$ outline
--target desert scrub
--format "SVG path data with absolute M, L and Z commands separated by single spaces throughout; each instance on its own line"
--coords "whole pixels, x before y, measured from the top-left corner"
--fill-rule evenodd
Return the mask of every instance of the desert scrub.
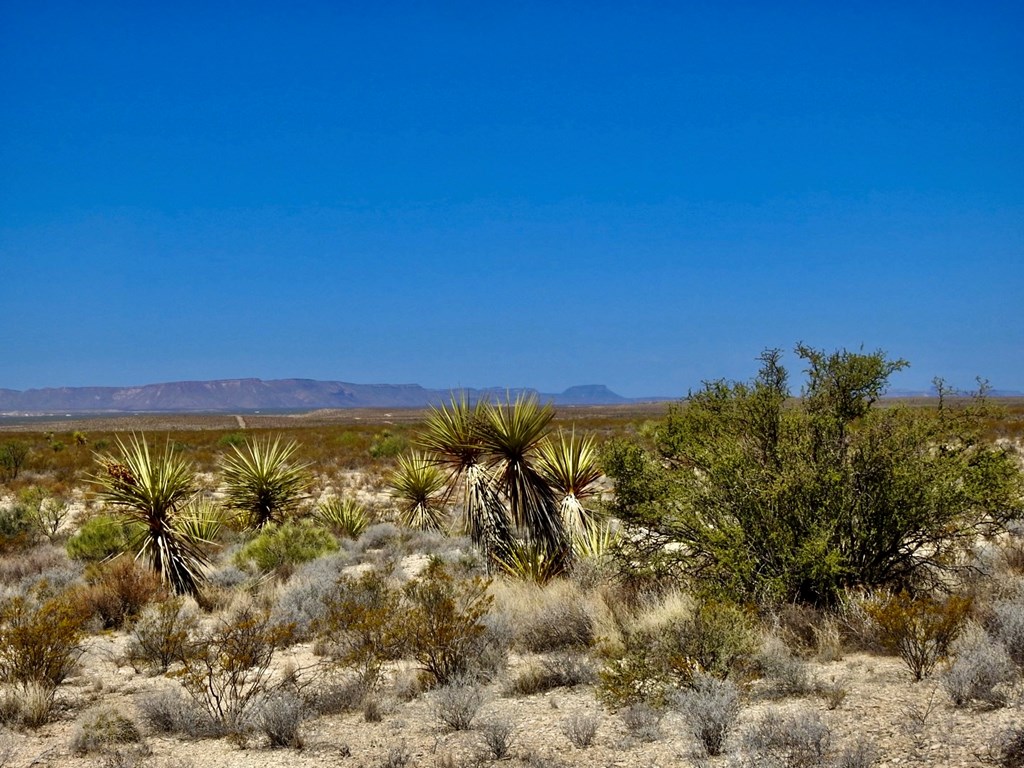
M 786 768 L 818 768 L 828 764 L 827 758 L 832 744 L 831 730 L 818 713 L 808 709 L 789 710 L 769 709 L 744 734 L 742 741 L 743 752 L 741 766 L 778 766 Z
M 954 658 L 942 675 L 940 681 L 956 707 L 965 707 L 973 701 L 978 701 L 991 706 L 1001 706 L 1006 703 L 1009 692 L 1017 677 L 1016 670 L 1009 655 L 1003 646 L 988 636 L 980 626 L 970 623 L 954 645 Z
M 113 516 L 107 515 L 98 515 L 86 521 L 68 541 L 66 546 L 68 554 L 72 559 L 97 563 L 125 552 L 128 547 L 128 537 L 125 524 Z
M 567 649 L 580 650 L 590 647 L 595 641 L 595 625 L 584 596 L 571 581 L 559 580 L 542 587 L 534 583 L 508 582 L 495 585 L 495 612 L 506 614 L 515 630 L 516 638 L 515 643 L 519 648 L 535 654 Z
M 730 681 L 703 676 L 694 679 L 692 687 L 677 694 L 673 703 L 675 708 L 682 714 L 691 733 L 699 744 L 703 752 L 711 756 L 717 756 L 723 752 L 728 734 L 733 730 L 737 722 L 740 710 L 740 696 L 738 687 Z
M 668 611 L 655 607 L 652 616 L 643 617 L 626 631 L 622 650 L 613 652 L 600 673 L 598 696 L 607 706 L 615 707 L 644 702 L 660 707 L 666 704 L 674 691 L 689 686 L 697 674 L 726 679 L 747 662 L 757 646 L 754 620 L 745 610 L 730 603 L 704 601 L 689 609 L 678 608 Z
M 917 681 L 930 674 L 938 662 L 946 658 L 951 645 L 959 634 L 970 610 L 970 601 L 966 598 L 955 595 L 944 598 L 930 597 L 912 597 L 905 592 L 867 600 L 863 607 L 875 626 L 880 640 L 885 647 L 899 656 L 906 664 Z
M 121 556 L 112 561 L 87 569 L 86 576 L 90 583 L 79 592 L 83 608 L 89 615 L 98 616 L 104 629 L 119 629 L 134 620 L 149 602 L 155 599 L 168 596 L 161 580 L 152 570 L 141 567 L 129 556 Z
M 236 556 L 236 563 L 242 567 L 249 567 L 266 574 L 273 573 L 283 579 L 288 578 L 299 564 L 312 560 L 337 549 L 338 545 L 333 536 L 325 529 L 306 521 L 288 521 L 278 525 L 266 525 L 257 536 L 243 547 Z
M 439 687 L 433 694 L 434 711 L 439 721 L 448 729 L 454 731 L 461 731 L 469 729 L 484 700 L 483 688 L 473 680 L 455 679 L 450 682 Z
M 140 742 L 142 738 L 140 731 L 134 722 L 116 711 L 105 709 L 98 712 L 85 716 L 79 721 L 71 741 L 71 747 L 74 752 L 80 755 L 96 752 L 100 752 L 112 747 Z
M 180 669 L 173 673 L 181 682 L 188 695 L 207 712 L 211 719 L 230 731 L 238 730 L 253 707 L 275 691 L 272 663 L 276 649 L 290 638 L 290 628 L 271 623 L 269 613 L 250 606 L 244 606 L 216 623 L 213 628 L 196 633 L 188 641 Z
M 408 649 L 432 684 L 445 685 L 479 670 L 477 659 L 487 641 L 487 625 L 483 622 L 493 599 L 487 594 L 488 582 L 480 578 L 462 579 L 455 578 L 443 563 L 433 560 L 420 577 L 408 583 L 404 589 L 406 601 L 406 626 L 408 633 Z
M 323 614 L 314 623 L 314 630 L 318 639 L 318 646 L 336 663 L 345 668 L 355 671 L 367 692 L 371 691 L 378 685 L 385 662 L 399 658 L 407 640 L 406 616 L 402 608 L 402 592 L 391 581 L 389 573 L 372 568 L 357 578 L 343 576 L 335 582 L 335 588 L 325 596 Z
M 181 598 L 172 598 L 148 606 L 131 627 L 125 657 L 136 669 L 148 668 L 165 673 L 174 662 L 184 657 L 190 639 L 198 630 L 198 619 L 194 606 Z

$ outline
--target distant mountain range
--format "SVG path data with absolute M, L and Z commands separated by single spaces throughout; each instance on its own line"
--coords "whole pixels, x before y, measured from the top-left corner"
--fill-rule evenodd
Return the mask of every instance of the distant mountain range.
M 250 378 L 241 379 L 163 383 L 132 387 L 75 387 L 32 389 L 24 391 L 0 389 L 0 413 L 56 413 L 216 412 L 364 408 L 419 408 L 449 401 L 452 390 L 427 389 L 417 385 L 356 384 L 343 382 L 300 379 L 265 380 Z M 461 388 L 456 391 L 471 401 L 483 399 L 503 399 L 507 393 L 513 398 L 521 394 L 535 394 L 543 401 L 550 401 L 557 405 L 603 405 L 631 402 L 602 385 L 573 386 L 559 394 L 538 393 L 534 390 L 494 388 L 476 389 Z

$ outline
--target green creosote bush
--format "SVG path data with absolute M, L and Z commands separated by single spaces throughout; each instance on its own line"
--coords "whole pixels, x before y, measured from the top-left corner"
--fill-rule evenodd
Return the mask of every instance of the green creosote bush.
M 328 530 L 306 521 L 290 521 L 265 526 L 258 535 L 244 546 L 234 558 L 239 567 L 252 567 L 262 573 L 273 573 L 284 579 L 288 578 L 298 565 L 315 559 L 338 548 L 337 542 Z
M 409 441 L 404 435 L 392 433 L 390 430 L 384 430 L 374 437 L 369 450 L 369 455 L 375 459 L 390 459 L 398 456 L 408 450 L 409 446 Z
M 0 480 L 11 481 L 17 479 L 19 473 L 24 466 L 30 452 L 28 445 L 22 441 L 7 441 L 0 445 Z
M 868 600 L 863 606 L 875 626 L 880 640 L 885 647 L 903 660 L 917 681 L 930 674 L 936 665 L 948 656 L 951 644 L 956 640 L 967 618 L 971 606 L 970 599 L 955 595 L 942 598 L 929 596 L 913 597 L 904 592 Z
M 876 405 L 892 375 L 906 365 L 905 361 L 888 359 L 883 352 L 822 352 L 800 344 L 795 349 L 806 365 L 808 380 L 799 398 L 791 399 L 780 349 L 762 352 L 760 373 L 749 383 L 713 381 L 674 408 L 649 436 L 608 442 L 603 462 L 617 489 L 610 510 L 628 529 L 619 546 L 623 566 L 640 564 L 667 577 L 685 576 L 707 592 L 768 606 L 791 602 L 832 605 L 849 589 L 936 586 L 966 572 L 964 551 L 978 534 L 997 534 L 1022 512 L 1024 477 L 1010 448 L 986 443 L 981 436 L 988 405 L 982 391 L 967 407 L 951 402 L 942 384 L 936 409 Z
M 98 515 L 87 520 L 68 541 L 66 547 L 68 554 L 72 559 L 97 563 L 123 553 L 127 550 L 129 537 L 126 531 L 126 527 L 120 520 L 109 515 Z

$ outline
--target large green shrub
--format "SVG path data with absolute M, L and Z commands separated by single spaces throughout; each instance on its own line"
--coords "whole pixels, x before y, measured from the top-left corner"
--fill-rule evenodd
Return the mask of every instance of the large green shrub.
M 119 520 L 109 515 L 99 515 L 86 521 L 77 532 L 68 541 L 66 547 L 69 556 L 74 559 L 89 562 L 100 562 L 124 552 L 128 546 L 128 538 L 125 525 Z
M 760 373 L 751 383 L 712 382 L 673 408 L 646 443 L 613 442 L 605 453 L 606 467 L 617 483 L 613 511 L 633 530 L 622 548 L 629 564 L 693 575 L 696 586 L 743 600 L 833 603 L 845 589 L 862 586 L 899 588 L 943 580 L 963 566 L 962 550 L 979 534 L 996 532 L 1022 511 L 1022 475 L 1009 451 L 979 440 L 985 405 L 981 399 L 955 407 L 943 396 L 937 408 L 877 407 L 890 375 L 907 364 L 879 353 L 824 353 L 800 345 L 796 352 L 807 364 L 808 380 L 800 397 L 792 402 L 778 349 L 764 352 Z

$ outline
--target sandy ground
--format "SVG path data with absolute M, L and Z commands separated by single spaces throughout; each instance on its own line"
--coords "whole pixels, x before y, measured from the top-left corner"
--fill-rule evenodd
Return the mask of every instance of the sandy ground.
M 4 766 L 50 766 L 137 765 L 224 768 L 248 766 L 392 766 L 398 752 L 408 752 L 410 766 L 466 766 L 483 748 L 480 730 L 450 732 L 438 724 L 433 693 L 405 702 L 389 699 L 382 722 L 366 723 L 361 712 L 317 717 L 305 722 L 303 749 L 270 749 L 257 736 L 244 746 L 227 739 L 200 739 L 144 733 L 144 756 L 102 754 L 76 755 L 72 748 L 75 731 L 92 714 L 110 707 L 143 725 L 135 703 L 149 691 L 178 684 L 162 677 L 138 673 L 115 662 L 126 640 L 122 633 L 93 638 L 76 674 L 61 687 L 59 719 L 38 729 L 13 732 L 4 736 L 8 758 Z M 812 663 L 813 674 L 821 680 L 839 679 L 848 693 L 838 708 L 830 711 L 819 696 L 775 699 L 752 693 L 743 705 L 739 730 L 756 721 L 768 707 L 803 708 L 819 712 L 832 731 L 835 749 L 867 739 L 878 747 L 878 765 L 980 766 L 987 750 L 1002 731 L 1020 721 L 1020 695 L 1010 707 L 998 709 L 955 709 L 936 680 L 914 683 L 899 659 L 854 653 L 835 663 Z M 505 764 L 596 766 L 728 766 L 738 752 L 739 733 L 733 736 L 724 756 L 703 760 L 680 714 L 669 712 L 661 722 L 659 739 L 645 743 L 629 735 L 620 716 L 602 709 L 589 685 L 515 698 L 503 696 L 503 679 L 487 686 L 486 699 L 474 724 L 505 717 L 515 723 L 515 740 Z M 563 724 L 570 715 L 581 712 L 601 718 L 595 743 L 586 749 L 575 748 L 563 732 Z M 305 666 L 315 662 L 310 647 L 302 644 L 280 654 L 279 659 Z M 530 659 L 512 658 L 509 673 Z

